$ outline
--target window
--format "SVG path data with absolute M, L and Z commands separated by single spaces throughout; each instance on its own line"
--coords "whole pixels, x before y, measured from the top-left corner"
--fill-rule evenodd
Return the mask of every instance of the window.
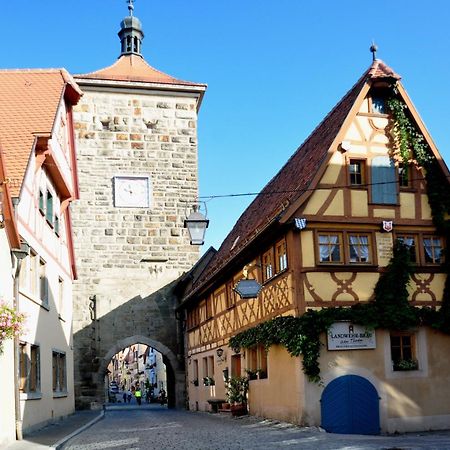
M 423 241 L 424 255 L 425 259 L 425 263 L 432 264 L 440 264 L 442 261 L 442 249 L 441 238 L 434 236 L 424 236 Z
M 198 307 L 194 307 L 194 308 L 189 311 L 188 310 L 187 319 L 187 323 L 188 329 L 194 328 L 195 327 L 199 325 L 200 321 L 199 309 Z
M 406 164 L 399 164 L 398 169 L 399 188 L 410 188 L 411 186 L 411 168 Z
M 206 315 L 206 320 L 212 318 L 213 314 L 213 302 L 214 298 L 213 294 L 212 294 L 208 296 L 205 301 Z
M 42 301 L 43 303 L 48 304 L 48 281 L 46 271 L 46 264 L 43 259 L 39 259 L 39 289 L 38 296 Z
M 66 357 L 65 353 L 54 351 L 52 353 L 52 359 L 53 381 L 53 392 L 66 392 Z
M 365 161 L 359 160 L 351 159 L 349 163 L 349 177 L 350 185 L 354 186 L 361 185 L 365 184 Z
M 250 378 L 254 378 L 263 379 L 267 378 L 267 354 L 266 350 L 263 345 L 258 345 L 248 350 L 247 356 L 248 370 Z
M 417 252 L 416 237 L 413 235 L 397 235 L 396 238 L 405 245 L 409 248 L 410 256 L 410 261 L 413 263 L 417 263 L 418 259 L 417 256 Z
M 414 334 L 405 332 L 399 332 L 395 333 L 391 333 L 390 339 L 391 351 L 391 357 L 394 371 L 418 370 L 418 364 L 415 347 L 415 338 Z
M 373 263 L 372 248 L 372 233 L 357 233 L 356 232 L 321 232 L 317 234 L 318 256 L 318 262 L 322 264 L 369 264 Z M 346 249 L 342 248 L 345 241 Z
M 226 285 L 226 308 L 228 309 L 232 307 L 236 304 L 236 294 L 233 288 L 233 283 L 229 281 Z
M 39 192 L 39 209 L 42 214 L 45 214 L 45 195 L 42 189 L 40 189 Z
M 387 156 L 375 156 L 371 162 L 371 199 L 372 203 L 383 204 L 397 204 L 397 178 L 394 162 Z
M 53 224 L 53 197 L 51 193 L 52 192 L 47 191 L 46 204 L 46 210 L 45 214 L 46 216 L 46 220 L 51 224 Z
M 284 239 L 282 241 L 278 242 L 275 246 L 275 269 L 276 273 L 279 273 L 287 268 L 287 258 L 286 243 Z
M 267 281 L 269 279 L 274 275 L 273 260 L 273 253 L 271 248 L 270 250 L 263 254 L 262 259 L 262 263 L 263 281 Z
M 21 343 L 19 350 L 20 355 L 19 364 L 19 387 L 21 392 L 26 393 L 34 393 L 40 391 L 40 349 L 38 345 Z
M 371 253 L 369 236 L 365 234 L 348 234 L 349 258 L 349 263 L 371 263 Z
M 59 236 L 60 230 L 60 221 L 59 216 L 55 214 L 54 219 L 54 229 L 55 233 Z
M 372 107 L 372 112 L 375 113 L 382 114 L 386 114 L 386 106 L 384 98 L 378 97 L 372 97 L 372 103 L 371 101 Z
M 319 247 L 319 261 L 322 263 L 343 263 L 342 244 L 342 235 L 339 233 L 325 234 L 321 233 L 318 235 Z
M 55 229 L 55 233 L 59 235 L 59 227 L 60 223 L 59 215 L 57 211 L 59 205 L 59 201 L 56 196 L 52 193 L 48 187 L 39 189 L 39 199 L 38 204 L 40 213 L 45 216 L 47 223 Z
M 195 359 L 193 361 L 193 379 L 194 385 L 197 385 L 198 387 L 198 361 L 199 360 Z

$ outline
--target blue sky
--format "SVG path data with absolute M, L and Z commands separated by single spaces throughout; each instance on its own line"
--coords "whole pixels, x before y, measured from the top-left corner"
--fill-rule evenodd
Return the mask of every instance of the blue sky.
M 199 162 L 200 192 L 201 196 L 256 192 L 265 185 L 328 112 L 371 64 L 370 44 L 374 38 L 379 47 L 378 56 L 403 77 L 402 81 L 445 160 L 450 164 L 450 57 L 450 3 L 446 0 L 421 1 L 409 0 L 363 2 L 359 0 L 323 1 L 281 0 L 135 0 L 135 15 L 141 19 L 145 34 L 142 54 L 151 65 L 175 77 L 209 84 L 199 117 Z M 86 73 L 108 66 L 117 59 L 120 49 L 117 35 L 120 21 L 128 12 L 125 0 L 2 0 L 1 5 L 2 41 L 0 59 L 2 68 L 39 67 L 64 67 L 72 73 Z M 253 196 L 210 200 L 207 204 L 210 223 L 204 249 L 211 245 L 218 247 Z

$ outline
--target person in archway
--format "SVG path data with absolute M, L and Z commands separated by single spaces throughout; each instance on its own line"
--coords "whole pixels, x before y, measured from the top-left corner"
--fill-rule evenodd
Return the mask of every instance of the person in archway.
M 132 394 L 132 393 L 130 389 L 128 389 L 127 392 L 127 398 L 129 404 L 131 402 Z
M 141 405 L 142 393 L 142 392 L 140 388 L 141 387 L 137 387 L 134 394 L 137 402 L 139 406 Z

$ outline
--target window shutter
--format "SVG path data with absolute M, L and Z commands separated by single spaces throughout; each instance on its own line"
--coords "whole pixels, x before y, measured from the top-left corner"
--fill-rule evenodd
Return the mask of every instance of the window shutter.
M 397 184 L 395 167 L 393 161 L 387 156 L 377 156 L 372 159 L 371 166 L 371 181 L 372 187 L 371 192 L 372 194 L 371 199 L 372 203 L 385 204 L 397 204 Z

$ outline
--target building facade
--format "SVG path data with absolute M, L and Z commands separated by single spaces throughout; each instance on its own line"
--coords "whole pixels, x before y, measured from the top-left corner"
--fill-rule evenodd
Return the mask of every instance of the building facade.
M 182 351 L 175 316 L 176 298 L 173 292 L 173 282 L 193 265 L 198 257 L 198 248 L 190 245 L 183 223 L 187 210 L 197 196 L 197 117 L 206 86 L 177 79 L 154 69 L 143 58 L 141 48 L 143 33 L 140 21 L 134 16 L 130 4 L 130 15 L 122 21 L 119 36 L 121 43 L 120 57 L 113 65 L 99 71 L 74 77 L 85 93 L 75 112 L 76 139 L 79 150 L 80 200 L 73 211 L 77 258 L 79 265 L 79 280 L 75 287 L 74 305 L 75 365 L 76 392 L 79 407 L 87 407 L 103 402 L 103 381 L 110 358 L 123 348 L 138 343 L 151 346 L 163 354 L 172 382 L 168 401 L 184 405 L 184 391 Z
M 180 309 L 186 312 L 187 384 L 190 409 L 209 410 L 214 401 L 226 400 L 227 388 L 225 382 L 230 377 L 246 376 L 249 380 L 248 405 L 250 414 L 308 425 L 323 426 L 327 431 L 374 434 L 385 432 L 441 429 L 450 427 L 449 388 L 450 367 L 445 356 L 450 344 L 450 335 L 426 325 L 369 328 L 359 325 L 356 319 L 329 323 L 307 349 L 304 343 L 319 322 L 305 322 L 317 312 L 326 309 L 342 316 L 376 304 L 379 278 L 392 270 L 394 245 L 399 241 L 406 247 L 415 270 L 410 277 L 405 310 L 436 312 L 444 303 L 444 289 L 448 270 L 444 258 L 446 227 L 439 227 L 436 210 L 441 210 L 443 222 L 448 218 L 449 172 L 395 72 L 375 58 L 371 66 L 300 147 L 245 211 L 197 281 L 185 296 Z M 399 124 L 407 121 L 419 145 L 406 145 L 406 156 L 400 149 Z M 240 279 L 257 280 L 261 287 L 260 293 L 247 297 L 238 295 Z M 308 359 L 320 341 L 316 367 Z M 434 168 L 437 184 L 427 173 L 424 166 Z M 437 189 L 443 193 L 437 203 L 433 197 Z M 382 300 L 390 308 L 389 291 Z
M 19 265 L 13 272 L 15 285 L 14 298 L 16 310 L 26 314 L 26 327 L 17 344 L 15 359 L 17 363 L 16 386 L 16 419 L 18 430 L 17 434 L 25 433 L 74 411 L 72 331 L 72 283 L 76 276 L 76 272 L 72 241 L 70 204 L 78 195 L 76 160 L 72 120 L 72 107 L 80 98 L 81 92 L 69 74 L 63 69 L 39 70 L 0 70 L 0 79 L 2 102 L 0 110 L 0 138 L 3 149 L 4 163 L 8 176 L 8 184 L 14 207 L 15 218 L 22 243 L 22 257 Z M 1 273 L 9 278 L 10 270 Z
M 0 146 L 0 266 L 2 269 L 0 272 L 0 303 L 9 307 L 15 309 L 15 295 L 14 291 L 15 285 L 14 281 L 17 267 L 19 260 L 14 257 L 13 251 L 20 248 L 20 239 L 15 218 L 9 186 L 9 180 L 5 170 L 3 153 Z M 0 416 L 0 446 L 5 446 L 13 441 L 16 435 L 15 420 L 15 373 L 13 361 L 15 357 L 14 352 L 14 340 L 10 338 L 8 339 L 0 339 L 0 384 L 4 389 L 2 405 Z

